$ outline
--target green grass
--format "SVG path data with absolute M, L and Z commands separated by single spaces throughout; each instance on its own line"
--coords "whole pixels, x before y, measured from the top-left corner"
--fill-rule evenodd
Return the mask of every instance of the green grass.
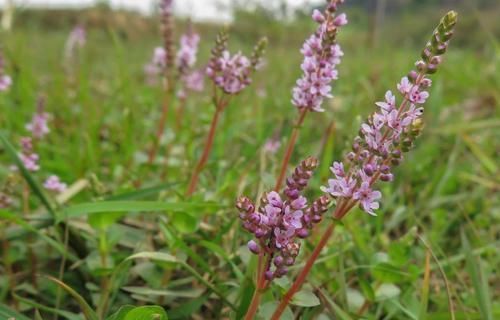
M 20 201 L 0 212 L 0 235 L 2 259 L 0 265 L 0 315 L 34 318 L 36 308 L 44 319 L 82 319 L 82 311 L 91 319 L 117 312 L 120 307 L 161 304 L 172 319 L 188 319 L 193 313 L 207 320 L 241 316 L 250 302 L 256 259 L 244 247 L 250 237 L 241 229 L 233 201 L 242 193 L 253 198 L 273 187 L 283 148 L 275 156 L 261 153 L 264 142 L 277 133 L 285 144 L 298 111 L 290 104 L 290 91 L 300 73 L 300 45 L 314 26 L 303 21 L 287 26 L 271 23 L 252 28 L 252 21 L 241 21 L 241 27 L 236 26 L 229 47 L 249 53 L 256 37 L 269 28 L 270 40 L 265 67 L 255 75 L 252 86 L 233 100 L 222 117 L 208 165 L 202 173 L 197 194 L 188 200 L 183 196 L 191 171 L 200 155 L 213 111 L 208 91 L 189 97 L 180 131 L 171 111 L 156 164 L 146 165 L 146 153 L 155 133 L 163 93 L 161 89 L 144 84 L 143 66 L 161 40 L 155 32 L 128 37 L 112 28 L 90 28 L 87 46 L 81 51 L 75 84 L 69 84 L 61 62 L 67 30 L 56 30 L 39 25 L 18 23 L 11 33 L 2 33 L 0 41 L 14 85 L 9 92 L 0 94 L 0 124 L 3 145 L 0 149 L 0 181 L 11 181 L 15 198 L 19 200 L 26 180 L 30 188 L 29 213 L 24 213 Z M 356 313 L 366 301 L 366 319 L 450 319 L 449 299 L 456 319 L 500 319 L 499 260 L 500 183 L 499 160 L 500 140 L 500 62 L 497 40 L 489 35 L 484 42 L 467 41 L 466 30 L 458 26 L 459 42 L 452 42 L 441 69 L 434 77 L 425 116 L 426 127 L 416 147 L 396 170 L 394 183 L 380 185 L 384 201 L 376 219 L 356 209 L 345 219 L 315 265 L 307 284 L 291 311 L 302 319 L 359 319 Z M 345 53 L 333 91 L 335 98 L 325 104 L 326 112 L 308 115 L 290 164 L 294 164 L 311 155 L 320 158 L 322 168 L 313 178 L 307 193 L 317 197 L 328 176 L 328 163 L 341 158 L 365 117 L 374 110 L 374 104 L 408 72 L 437 21 L 430 18 L 398 31 L 396 18 L 383 28 L 376 48 L 367 48 L 364 25 L 355 21 L 344 28 L 339 39 Z M 47 96 L 47 111 L 52 114 L 50 135 L 36 146 L 41 158 L 42 171 L 32 174 L 22 170 L 18 177 L 10 172 L 20 136 L 27 134 L 24 125 L 30 120 L 39 94 Z M 80 183 L 62 202 L 38 187 L 52 172 L 71 184 Z M 290 285 L 289 277 L 276 282 L 262 299 L 266 304 L 259 314 L 266 319 L 273 300 Z M 201 29 L 200 66 L 206 62 L 218 28 L 210 26 Z M 291 275 L 299 269 L 319 236 L 319 231 L 304 246 Z M 34 284 L 31 273 L 61 278 L 64 284 L 37 275 Z M 447 276 L 451 298 L 448 294 L 442 272 Z M 264 98 L 256 95 L 258 88 L 267 91 Z M 474 30 L 473 34 L 495 32 L 487 29 Z M 37 262 L 34 271 L 30 265 L 34 254 Z M 125 315 L 133 307 L 121 308 Z M 426 264 L 426 252 L 433 254 Z

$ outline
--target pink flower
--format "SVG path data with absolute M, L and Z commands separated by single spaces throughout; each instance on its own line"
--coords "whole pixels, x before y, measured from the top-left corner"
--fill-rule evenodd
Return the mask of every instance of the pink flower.
M 7 75 L 0 75 L 0 92 L 5 91 L 7 91 L 10 87 L 12 83 L 11 77 Z
M 300 210 L 293 210 L 290 206 L 286 206 L 285 209 L 283 217 L 283 224 L 286 228 L 293 229 L 298 229 L 302 228 L 302 224 L 301 219 L 304 213 Z
M 278 151 L 281 146 L 281 142 L 279 140 L 270 138 L 266 141 L 264 145 L 264 151 L 270 154 L 274 154 Z
M 196 57 L 198 49 L 198 45 L 201 37 L 197 34 L 192 32 L 182 36 L 180 40 L 180 47 L 178 53 L 177 51 L 177 56 L 176 60 L 177 66 L 181 69 L 187 69 L 192 67 L 196 62 Z
M 274 230 L 275 240 L 275 244 L 277 248 L 281 248 L 286 247 L 289 242 L 291 237 L 293 237 L 295 233 L 295 229 L 289 229 L 283 230 L 277 227 Z
M 21 153 L 20 152 L 19 157 L 23 164 L 26 169 L 33 172 L 37 171 L 41 168 L 38 164 L 39 157 L 36 153 L 32 153 L 28 154 Z
M 401 94 L 405 95 L 405 94 L 409 93 L 413 85 L 412 84 L 407 77 L 403 77 L 397 87 Z
M 429 93 L 426 91 L 420 91 L 418 87 L 419 86 L 413 86 L 409 92 L 409 100 L 414 103 L 418 104 L 422 104 L 425 103 L 425 102 L 429 96 Z
M 162 47 L 156 47 L 153 54 L 152 61 L 153 64 L 160 67 L 164 67 L 166 64 L 166 58 L 167 54 L 165 49 Z
M 345 13 L 341 13 L 334 19 L 333 24 L 339 27 L 347 24 L 348 22 L 347 18 Z
M 360 205 L 363 210 L 371 215 L 376 216 L 373 210 L 379 209 L 379 204 L 376 200 L 381 198 L 381 191 L 375 191 L 371 189 L 369 183 L 365 181 L 361 184 L 360 188 L 356 190 L 356 191 L 353 195 L 353 199 L 360 201 Z
M 325 21 L 325 17 L 318 9 L 314 9 L 312 16 L 313 20 L 319 23 L 323 23 Z
M 50 191 L 54 191 L 59 193 L 64 192 L 67 188 L 67 184 L 62 182 L 61 182 L 59 177 L 55 175 L 50 175 L 47 179 L 43 184 L 46 189 Z
M 383 113 L 386 113 L 392 111 L 394 108 L 395 110 L 395 97 L 390 90 L 388 90 L 385 95 L 385 102 L 376 102 L 376 105 L 380 107 L 381 108 Z
M 332 166 L 330 169 L 334 175 L 338 178 L 341 178 L 345 176 L 344 166 L 343 163 L 339 162 L 334 162 Z
M 351 178 L 347 179 L 347 177 L 343 178 L 329 179 L 328 182 L 328 187 L 321 186 L 321 191 L 328 193 L 333 197 L 351 197 L 354 189 L 356 185 L 356 181 Z
M 26 129 L 31 132 L 33 136 L 37 139 L 41 139 L 47 134 L 51 131 L 50 130 L 48 126 L 48 122 L 49 114 L 44 112 L 37 112 L 35 115 L 34 114 L 30 123 L 26 124 Z

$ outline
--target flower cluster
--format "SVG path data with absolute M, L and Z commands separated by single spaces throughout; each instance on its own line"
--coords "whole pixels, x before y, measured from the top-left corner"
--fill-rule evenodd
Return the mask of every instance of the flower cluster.
M 423 106 L 430 94 L 425 90 L 431 86 L 431 80 L 426 76 L 435 72 L 448 45 L 448 41 L 451 37 L 456 20 L 456 14 L 452 12 L 445 16 L 434 33 L 432 39 L 426 46 L 422 54 L 422 60 L 416 62 L 416 70 L 412 70 L 407 77 L 403 77 L 397 85 L 398 90 L 402 97 L 402 102 L 398 105 L 394 94 L 390 91 L 386 92 L 384 101 L 375 103 L 380 109 L 371 115 L 366 122 L 362 124 L 358 135 L 354 140 L 351 151 L 346 156 L 345 163 L 334 162 L 331 170 L 335 178 L 328 180 L 328 186 L 321 188 L 325 192 L 337 199 L 337 206 L 343 204 L 345 209 L 359 203 L 360 208 L 371 215 L 375 215 L 374 210 L 379 208 L 380 191 L 373 189 L 373 185 L 379 180 L 384 181 L 393 181 L 392 169 L 403 161 L 404 153 L 410 150 L 423 127 L 422 115 L 424 110 Z M 348 171 L 344 168 L 348 166 Z
M 204 74 L 199 70 L 192 70 L 192 69 L 196 62 L 196 58 L 200 39 L 199 35 L 193 31 L 191 24 L 188 27 L 188 31 L 180 38 L 180 47 L 177 53 L 177 66 L 179 71 L 179 75 L 181 83 L 181 87 L 178 91 L 177 95 L 181 98 L 186 98 L 186 91 L 192 91 L 199 92 L 203 90 L 204 84 Z
M 240 52 L 232 55 L 227 49 L 227 42 L 228 38 L 226 29 L 217 34 L 216 45 L 212 50 L 212 57 L 209 62 L 206 72 L 207 76 L 213 80 L 214 84 L 228 94 L 237 94 L 247 87 L 251 82 L 251 73 L 258 67 L 267 44 L 267 40 L 262 38 L 255 47 L 251 57 L 249 59 Z
M 57 192 L 59 193 L 64 192 L 67 188 L 67 184 L 62 182 L 61 181 L 59 177 L 55 175 L 50 175 L 44 183 L 43 185 L 47 190 Z
M 256 254 L 264 252 L 272 259 L 274 267 L 269 263 L 265 272 L 265 276 L 268 281 L 286 274 L 289 266 L 293 265 L 300 249 L 299 238 L 306 238 L 314 225 L 322 220 L 322 215 L 327 209 L 330 202 L 328 196 L 323 196 L 309 204 L 306 198 L 300 194 L 306 186 L 313 172 L 317 168 L 318 162 L 315 158 L 310 157 L 303 161 L 295 170 L 291 177 L 287 178 L 287 185 L 282 195 L 275 191 L 264 194 L 261 200 L 259 208 L 255 207 L 251 200 L 246 197 L 239 197 L 236 206 L 240 212 L 239 216 L 242 221 L 243 228 L 254 234 L 256 239 L 249 242 L 248 247 L 250 251 Z
M 34 152 L 33 147 L 32 138 L 30 137 L 22 137 L 20 142 L 22 149 L 21 147 L 21 152 L 19 155 L 19 157 L 23 164 L 26 169 L 33 172 L 37 171 L 41 168 L 40 167 L 38 163 L 39 158 L 38 154 Z
M 5 73 L 5 69 L 3 56 L 1 52 L 0 53 L 0 92 L 7 91 L 11 85 L 12 84 L 12 80 L 10 76 L 6 74 Z
M 36 139 L 41 139 L 50 132 L 48 125 L 49 114 L 44 111 L 44 103 L 39 101 L 38 106 L 37 112 L 33 116 L 31 122 L 27 123 L 25 127 L 32 135 Z
M 65 55 L 66 59 L 71 59 L 75 56 L 77 48 L 78 49 L 79 49 L 83 48 L 86 42 L 86 31 L 84 27 L 85 26 L 78 24 L 80 25 L 76 25 L 70 33 L 66 42 L 65 49 Z
M 301 66 L 303 73 L 302 77 L 298 79 L 293 91 L 292 103 L 299 109 L 305 108 L 310 111 L 317 112 L 325 111 L 321 108 L 322 103 L 325 98 L 331 98 L 331 81 L 337 79 L 338 73 L 336 67 L 340 62 L 343 53 L 340 47 L 336 42 L 336 37 L 339 28 L 347 23 L 346 15 L 342 14 L 335 16 L 338 4 L 343 3 L 343 0 L 331 0 L 324 13 L 315 10 L 312 17 L 319 25 L 315 33 L 306 40 L 300 52 L 305 56 Z
M 263 146 L 265 152 L 270 154 L 274 154 L 278 151 L 281 146 L 281 143 L 279 139 L 272 137 L 274 138 L 270 138 L 265 142 L 264 147 Z
M 176 62 L 181 74 L 185 74 L 187 70 L 193 67 L 196 62 L 196 58 L 200 37 L 197 33 L 193 32 L 191 28 L 189 28 L 188 32 L 181 37 L 180 42 L 180 47 L 177 53 Z

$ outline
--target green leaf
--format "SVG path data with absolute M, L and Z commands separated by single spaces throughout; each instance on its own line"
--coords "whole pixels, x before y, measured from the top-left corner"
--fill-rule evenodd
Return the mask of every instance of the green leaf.
M 187 319 L 191 317 L 195 314 L 208 299 L 208 295 L 204 295 L 198 298 L 193 299 L 170 310 L 169 311 L 169 316 L 170 320 L 183 319 Z
M 8 319 L 12 318 L 16 320 L 30 320 L 29 318 L 13 310 L 9 307 L 3 304 L 0 304 L 0 319 Z
M 203 209 L 217 210 L 221 206 L 213 202 L 180 202 L 174 203 L 154 201 L 101 201 L 97 202 L 84 203 L 65 208 L 63 211 L 65 218 L 71 218 L 85 216 L 91 213 L 127 212 L 156 212 L 171 211 L 175 212 L 190 211 L 197 211 L 201 213 Z
M 123 287 L 122 289 L 128 292 L 148 296 L 167 296 L 177 298 L 196 298 L 200 296 L 205 290 L 200 288 L 195 288 L 184 290 L 163 290 L 153 289 L 145 287 L 137 287 L 129 286 L 127 287 Z
M 174 228 L 181 233 L 195 233 L 198 228 L 200 220 L 197 218 L 185 212 L 174 212 L 171 217 L 171 222 Z
M 126 320 L 168 320 L 167 314 L 163 308 L 158 306 L 144 306 L 138 307 L 133 309 L 129 311 L 123 319 Z
M 112 315 L 107 318 L 106 320 L 123 320 L 128 312 L 129 312 L 136 307 L 133 306 L 131 305 L 125 305 L 121 307 L 120 307 L 118 311 Z
M 264 304 L 260 306 L 257 316 L 259 320 L 266 320 L 270 319 L 276 309 L 278 305 L 278 302 L 272 301 L 270 302 L 264 303 Z M 281 320 L 293 320 L 294 316 L 289 306 L 287 306 L 282 315 L 280 319 Z
M 28 184 L 30 188 L 33 192 L 40 200 L 47 210 L 51 213 L 52 217 L 56 217 L 56 213 L 53 208 L 49 200 L 41 187 L 28 170 L 24 166 L 22 162 L 19 158 L 16 150 L 8 140 L 3 133 L 0 133 L 0 139 L 3 144 L 5 149 L 12 159 L 20 171 L 21 174 Z
M 10 221 L 20 226 L 24 229 L 37 235 L 43 240 L 60 253 L 61 255 L 66 256 L 75 261 L 79 259 L 72 254 L 68 252 L 62 244 L 46 235 L 46 234 L 37 229 L 27 222 L 22 219 L 18 217 L 14 214 L 6 211 L 0 210 L 0 218 Z
M 315 306 L 320 305 L 320 301 L 318 297 L 312 291 L 304 289 L 303 289 L 295 293 L 295 294 L 292 299 L 291 304 L 303 307 L 311 307 Z
M 469 241 L 463 229 L 461 232 L 461 238 L 463 249 L 465 252 L 467 264 L 467 267 L 475 293 L 475 295 L 479 308 L 481 314 L 481 318 L 485 320 L 493 320 L 492 310 L 491 305 L 491 299 L 490 297 L 488 283 L 481 265 L 480 259 L 476 259 L 473 254 L 471 246 Z
M 104 200 L 109 201 L 126 200 L 130 200 L 143 199 L 149 196 L 155 195 L 162 191 L 163 191 L 179 184 L 177 181 L 173 183 L 164 183 L 154 186 L 132 191 L 110 196 L 105 198 Z
M 409 276 L 408 273 L 401 271 L 401 269 L 389 263 L 385 262 L 377 263 L 373 269 L 373 276 L 381 282 L 398 282 Z
M 173 263 L 177 263 L 183 267 L 187 271 L 193 275 L 196 279 L 202 283 L 209 289 L 221 298 L 221 300 L 231 308 L 231 309 L 236 310 L 236 307 L 232 303 L 227 300 L 226 295 L 200 274 L 196 270 L 186 263 L 169 254 L 165 253 L 157 252 L 141 252 L 128 257 L 126 260 L 138 259 L 145 258 L 162 262 Z
M 78 314 L 46 306 L 39 303 L 30 299 L 25 298 L 15 293 L 12 293 L 16 300 L 17 300 L 35 308 L 38 310 L 36 311 L 41 310 L 55 314 L 65 318 L 69 320 L 72 320 L 81 319 L 81 316 Z
M 128 305 L 121 307 L 116 313 L 107 318 L 107 320 L 168 320 L 168 316 L 163 308 L 159 306 L 147 306 L 135 307 Z
M 338 318 L 342 320 L 352 320 L 352 317 L 345 311 L 334 302 L 329 296 L 327 292 L 326 292 L 322 289 L 318 289 L 320 294 L 325 302 L 329 304 Z

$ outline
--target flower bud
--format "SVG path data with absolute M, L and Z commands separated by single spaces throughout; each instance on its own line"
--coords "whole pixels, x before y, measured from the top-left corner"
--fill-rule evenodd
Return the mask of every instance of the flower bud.
M 249 250 L 253 253 L 255 254 L 259 254 L 260 252 L 260 247 L 254 240 L 250 240 L 247 245 Z

